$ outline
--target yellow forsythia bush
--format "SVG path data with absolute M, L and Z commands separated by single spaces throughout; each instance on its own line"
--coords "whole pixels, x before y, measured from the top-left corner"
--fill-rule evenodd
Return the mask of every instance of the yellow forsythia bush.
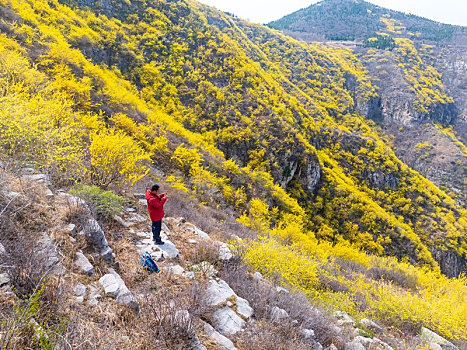
M 282 245 L 274 239 L 270 238 L 264 238 L 252 241 L 238 247 L 243 257 L 244 261 L 258 271 L 267 276 L 279 274 L 290 284 L 300 290 L 305 292 L 311 289 L 318 284 L 318 277 L 316 269 L 316 265 L 310 257 L 294 250 L 290 247 Z
M 130 187 L 137 181 L 146 175 L 149 170 L 143 163 L 150 160 L 150 155 L 139 146 L 132 137 L 110 129 L 108 130 L 95 131 L 91 133 L 91 143 L 89 148 L 91 159 L 91 182 L 105 188 L 111 184 L 115 184 Z

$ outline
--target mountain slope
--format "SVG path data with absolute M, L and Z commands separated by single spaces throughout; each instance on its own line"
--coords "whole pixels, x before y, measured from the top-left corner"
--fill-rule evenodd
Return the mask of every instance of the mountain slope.
M 46 169 L 58 186 L 70 186 L 77 182 L 94 184 L 118 191 L 152 181 L 144 176 L 150 171 L 159 171 L 160 179 L 180 190 L 193 194 L 205 207 L 229 213 L 244 225 L 275 241 L 255 241 L 252 261 L 257 252 L 263 257 L 268 247 L 280 247 L 298 262 L 304 256 L 312 262 L 314 278 L 302 285 L 290 271 L 281 271 L 287 283 L 293 282 L 313 296 L 335 306 L 345 305 L 354 313 L 363 308 L 401 327 L 407 323 L 416 327 L 424 317 L 417 311 L 424 303 L 422 292 L 430 293 L 430 300 L 424 310 L 435 310 L 439 302 L 447 304 L 446 312 L 457 312 L 447 321 L 444 313 L 425 322 L 449 337 L 465 340 L 464 308 L 453 311 L 452 306 L 464 301 L 457 293 L 441 298 L 442 288 L 429 289 L 430 283 L 438 278 L 453 289 L 463 278 L 450 280 L 440 274 L 457 277 L 466 270 L 467 232 L 466 212 L 452 197 L 398 159 L 391 146 L 391 141 L 366 114 L 377 114 L 382 97 L 377 85 L 357 55 L 348 50 L 300 42 L 266 27 L 242 21 L 195 2 L 154 0 L 146 2 L 79 3 L 38 0 L 34 1 L 1 1 L 3 18 L 1 41 L 1 137 L 4 156 Z M 414 275 L 421 292 L 414 296 L 409 288 L 401 292 L 384 277 L 373 279 L 371 269 L 384 268 L 385 264 L 407 278 Z M 387 309 L 401 300 L 413 300 L 411 309 L 403 316 Z M 451 104 L 449 96 L 433 98 L 435 106 Z M 340 259 L 352 262 L 344 274 L 336 263 Z M 445 329 L 448 321 L 456 325 L 451 332 Z M 437 84 L 428 94 L 444 90 Z M 365 290 L 365 298 L 357 298 L 358 290 Z M 278 267 L 272 260 L 264 268 Z M 276 252 L 268 257 L 284 258 Z
M 379 99 L 374 102 L 372 110 L 361 110 L 365 115 L 380 124 L 388 135 L 394 139 L 394 149 L 399 158 L 426 176 L 437 185 L 448 189 L 460 203 L 465 204 L 467 199 L 467 189 L 465 179 L 467 141 L 465 116 L 467 112 L 464 101 L 466 97 L 464 86 L 466 81 L 462 68 L 465 62 L 465 36 L 466 28 L 444 24 L 376 6 L 364 1 L 338 1 L 328 0 L 311 6 L 271 23 L 270 26 L 283 30 L 297 38 L 322 41 L 329 40 L 327 46 L 343 45 L 350 48 L 359 58 L 369 72 L 373 85 L 379 88 Z M 342 42 L 346 37 L 351 37 L 352 42 Z M 425 152 L 419 149 L 425 147 Z
M 61 20 L 58 3 L 44 3 L 48 16 L 31 17 L 31 13 L 42 13 L 19 3 L 12 8 L 25 18 L 19 28 L 8 26 L 10 36 L 18 38 L 36 64 L 55 82 L 57 91 L 70 92 L 75 102 L 74 108 L 83 111 L 101 111 L 118 130 L 131 131 L 122 112 L 140 121 L 150 121 L 150 130 L 162 128 L 200 147 L 204 154 L 188 149 L 175 140 L 169 146 L 173 153 L 171 165 L 166 162 L 167 151 L 159 149 L 151 155 L 161 166 L 178 167 L 182 172 L 178 178 L 215 203 L 227 199 L 242 212 L 251 198 L 257 198 L 280 210 L 270 217 L 271 222 L 282 222 L 289 211 L 320 239 L 347 240 L 375 253 L 410 257 L 411 261 L 437 266 L 428 249 L 436 252 L 439 239 L 454 252 L 438 253 L 439 262 L 446 273 L 456 275 L 464 269 L 465 222 L 453 219 L 466 215 L 448 196 L 399 161 L 374 129 L 357 113 L 358 105 L 371 103 L 376 94 L 369 77 L 355 57 L 345 50 L 325 48 L 319 45 L 307 46 L 259 26 L 249 24 L 196 4 L 179 3 L 175 8 L 156 1 L 143 11 L 136 11 L 123 22 L 79 10 L 74 22 Z M 89 52 L 91 61 L 118 66 L 127 81 L 120 80 L 118 71 L 93 64 L 83 55 Z M 216 165 L 225 156 L 235 162 L 230 173 Z M 245 184 L 245 179 L 258 183 L 263 190 Z M 72 34 L 80 28 L 87 30 L 78 39 Z M 172 121 L 156 110 L 172 114 L 178 122 Z M 34 56 L 39 42 L 45 55 Z M 88 90 L 78 93 L 69 90 L 76 87 Z M 76 81 L 72 87 L 64 78 Z M 141 134 L 140 142 L 148 140 Z

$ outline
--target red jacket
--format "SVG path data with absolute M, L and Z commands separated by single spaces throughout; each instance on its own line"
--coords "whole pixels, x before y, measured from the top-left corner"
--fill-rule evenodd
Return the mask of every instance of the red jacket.
M 148 209 L 150 217 L 152 221 L 157 221 L 161 220 L 164 216 L 164 213 L 163 206 L 166 201 L 166 197 L 163 195 L 153 195 L 149 189 L 145 193 L 145 197 L 147 201 Z

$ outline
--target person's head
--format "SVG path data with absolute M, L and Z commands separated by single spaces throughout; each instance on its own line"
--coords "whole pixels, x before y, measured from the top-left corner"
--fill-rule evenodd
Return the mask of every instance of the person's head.
M 151 188 L 151 193 L 153 194 L 157 194 L 159 190 L 160 186 L 158 184 L 154 184 Z

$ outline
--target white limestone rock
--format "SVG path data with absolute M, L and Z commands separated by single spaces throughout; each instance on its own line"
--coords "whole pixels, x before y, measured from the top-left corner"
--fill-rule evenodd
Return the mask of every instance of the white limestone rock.
M 206 291 L 206 301 L 208 305 L 215 306 L 220 304 L 224 302 L 229 298 L 236 295 L 234 292 L 226 282 L 220 279 L 218 283 L 214 280 L 210 280 L 209 285 Z
M 305 339 L 309 340 L 314 338 L 315 334 L 315 332 L 311 329 L 307 329 L 303 328 L 305 329 L 301 329 L 301 333 Z
M 366 328 L 378 334 L 384 334 L 384 330 L 376 323 L 366 318 L 362 319 L 360 322 L 361 326 L 362 325 Z
M 251 317 L 253 315 L 254 311 L 247 300 L 237 296 L 236 301 L 237 313 L 246 318 L 247 319 Z
M 286 289 L 279 286 L 277 286 L 276 289 L 277 292 L 280 293 L 288 293 L 290 292 Z
M 186 271 L 188 272 L 184 272 L 182 275 L 184 278 L 189 279 L 195 279 L 195 273 L 192 271 Z
M 172 235 L 172 232 L 171 231 L 163 221 L 161 227 L 162 231 L 164 231 L 168 236 Z
M 422 327 L 421 333 L 421 337 L 424 341 L 432 343 L 436 343 L 440 345 L 443 350 L 459 350 L 458 347 L 453 344 L 441 336 L 425 327 Z
M 130 291 L 126 286 L 124 282 L 121 278 L 119 274 L 112 269 L 110 269 L 110 273 L 103 276 L 99 281 L 104 289 L 106 295 L 110 295 L 114 297 L 118 303 L 128 306 L 132 309 L 137 312 L 139 311 L 139 303 Z
M 104 289 L 105 294 L 113 297 L 117 297 L 120 288 L 120 284 L 114 274 L 110 273 L 105 275 L 99 279 L 99 283 L 101 284 Z
M 223 307 L 223 308 L 219 309 L 213 313 L 212 317 L 215 329 L 225 336 L 229 336 L 233 335 L 242 330 L 242 329 L 246 323 L 243 319 L 236 314 L 232 309 L 227 306 Z
M 215 330 L 212 326 L 205 322 L 203 322 L 204 326 L 204 331 L 208 337 L 212 340 L 219 349 L 224 350 L 236 350 L 236 348 L 232 342 L 227 338 Z
M 94 275 L 94 268 L 93 266 L 82 252 L 83 251 L 78 251 L 76 254 L 76 258 L 74 262 L 75 265 L 79 268 L 81 272 L 87 275 L 92 276 Z
M 271 311 L 271 318 L 272 322 L 276 323 L 280 323 L 283 320 L 289 317 L 288 313 L 284 310 L 278 307 L 274 306 Z
M 28 175 L 23 175 L 22 178 L 27 181 L 31 181 L 41 183 L 48 185 L 50 184 L 48 176 L 45 174 L 26 174 Z
M 73 291 L 76 296 L 85 296 L 88 288 L 83 284 L 81 283 L 79 283 L 73 287 Z
M 263 275 L 259 272 L 255 272 L 253 275 L 253 279 L 256 281 L 259 281 L 263 279 Z
M 336 317 L 338 326 L 347 327 L 354 327 L 355 325 L 355 321 L 344 311 L 337 311 L 333 313 L 334 317 Z
M 184 272 L 185 271 L 183 267 L 179 265 L 173 265 L 171 266 L 161 268 L 169 274 L 174 275 L 182 275 Z
M 344 345 L 344 350 L 366 350 L 366 349 L 361 343 L 354 341 L 353 342 L 349 342 Z
M 377 338 L 369 338 L 361 336 L 356 336 L 353 341 L 353 342 L 357 342 L 363 345 L 366 349 L 385 350 L 394 350 L 393 348 L 384 342 Z
M 174 259 L 176 258 L 180 258 L 180 253 L 173 243 L 168 240 L 163 240 L 165 244 L 163 245 L 157 245 L 157 248 L 162 251 L 163 256 L 166 258 Z
M 233 255 L 227 244 L 224 243 L 220 246 L 219 251 L 219 258 L 222 260 L 230 260 L 233 256 Z
M 131 223 L 127 222 L 124 220 L 123 219 L 123 218 L 118 215 L 114 215 L 113 217 L 115 221 L 116 221 L 120 224 L 126 228 L 129 228 L 131 225 Z
M 8 273 L 1 273 L 0 276 L 0 287 L 10 286 L 10 279 Z

